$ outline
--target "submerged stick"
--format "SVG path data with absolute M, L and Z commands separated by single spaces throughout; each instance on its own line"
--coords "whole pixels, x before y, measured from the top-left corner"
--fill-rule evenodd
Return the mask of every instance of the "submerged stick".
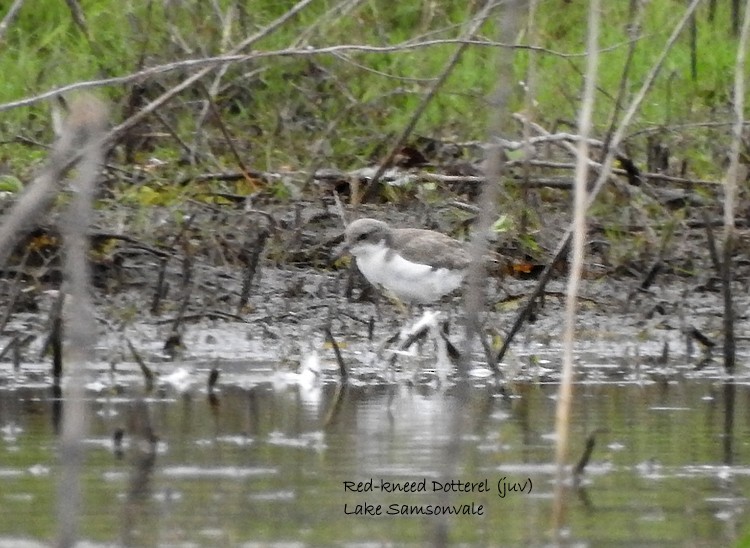
M 142 358 L 140 354 L 132 343 L 129 338 L 126 337 L 125 341 L 134 359 L 138 365 L 144 377 L 146 394 L 152 391 L 154 383 L 154 374 Z

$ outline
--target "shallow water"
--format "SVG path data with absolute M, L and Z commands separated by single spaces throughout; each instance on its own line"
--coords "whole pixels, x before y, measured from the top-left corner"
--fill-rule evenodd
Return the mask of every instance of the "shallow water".
M 275 373 L 271 364 L 226 362 L 213 399 L 206 392 L 207 364 L 163 365 L 162 381 L 152 393 L 144 396 L 136 371 L 121 370 L 114 377 L 105 371 L 86 390 L 90 421 L 82 479 L 85 504 L 81 518 L 82 537 L 90 544 L 241 546 L 245 545 L 424 544 L 443 539 L 458 543 L 499 546 L 549 545 L 554 485 L 554 413 L 557 384 L 533 379 L 516 382 L 501 392 L 485 379 L 447 386 L 403 380 L 391 383 L 355 377 L 346 387 L 336 384 L 332 371 L 310 384 L 298 376 Z M 634 374 L 618 363 L 615 375 L 600 367 L 576 386 L 570 462 L 576 462 L 590 433 L 597 431 L 594 450 L 579 487 L 568 488 L 566 543 L 583 546 L 729 546 L 749 538 L 750 448 L 750 385 L 744 382 L 724 383 L 716 372 L 698 376 L 685 366 L 668 375 Z M 54 540 L 58 469 L 56 425 L 60 409 L 41 370 L 20 376 L 4 370 L 0 394 L 0 546 L 37 545 Z M 133 435 L 145 421 L 159 439 L 153 446 Z M 447 518 L 421 515 L 438 507 L 464 512 Z M 119 428 L 125 431 L 122 447 L 116 447 L 112 438 Z

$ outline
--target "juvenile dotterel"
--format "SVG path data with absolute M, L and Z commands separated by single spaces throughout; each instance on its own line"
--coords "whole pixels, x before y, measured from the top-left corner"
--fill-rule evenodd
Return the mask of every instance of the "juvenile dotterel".
M 371 284 L 386 289 L 405 302 L 423 304 L 434 302 L 459 288 L 463 281 L 471 261 L 466 244 L 436 231 L 410 228 L 392 228 L 384 222 L 367 217 L 353 222 L 345 229 L 345 249 L 355 257 L 358 268 Z

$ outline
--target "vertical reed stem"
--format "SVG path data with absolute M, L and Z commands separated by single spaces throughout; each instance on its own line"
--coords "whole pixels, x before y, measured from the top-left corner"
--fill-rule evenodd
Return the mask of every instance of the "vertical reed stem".
M 579 135 L 574 194 L 574 228 L 571 252 L 572 258 L 567 287 L 565 326 L 563 340 L 563 362 L 561 383 L 559 388 L 556 413 L 556 451 L 557 477 L 555 493 L 554 524 L 556 536 L 559 532 L 564 520 L 564 475 L 569 443 L 569 422 L 573 389 L 573 351 L 577 302 L 577 297 L 583 264 L 586 229 L 585 217 L 588 199 L 587 191 L 588 175 L 588 138 L 591 126 L 598 61 L 598 40 L 600 16 L 600 0 L 590 0 L 589 9 L 587 48 L 588 52 L 583 101 L 579 115 Z
M 734 89 L 734 116 L 733 133 L 730 154 L 730 161 L 725 184 L 723 257 L 722 264 L 722 286 L 724 301 L 724 363 L 727 374 L 733 374 L 736 357 L 736 348 L 734 328 L 734 314 L 732 290 L 731 286 L 733 278 L 732 258 L 735 236 L 735 208 L 738 190 L 739 167 L 739 158 L 742 141 L 742 132 L 744 121 L 744 101 L 745 85 L 744 80 L 745 60 L 750 23 L 750 0 L 747 0 L 737 48 Z

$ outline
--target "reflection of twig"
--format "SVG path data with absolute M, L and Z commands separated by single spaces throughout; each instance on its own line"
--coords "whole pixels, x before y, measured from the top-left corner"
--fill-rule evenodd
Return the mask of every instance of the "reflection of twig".
M 151 478 L 157 454 L 156 447 L 157 439 L 152 427 L 148 407 L 142 399 L 138 399 L 128 408 L 127 423 L 127 432 L 131 439 L 132 459 L 132 468 L 129 480 L 127 496 L 123 510 L 122 522 L 123 526 L 123 545 L 129 545 L 138 544 L 133 537 L 134 533 L 143 523 L 143 518 L 141 514 L 145 512 L 151 491 Z
M 338 383 L 334 397 L 333 402 L 323 422 L 323 427 L 326 428 L 330 427 L 335 421 L 338 416 L 341 409 L 348 385 L 347 383 Z
M 605 430 L 597 429 L 588 436 L 584 450 L 573 470 L 574 481 L 578 482 L 582 473 L 590 460 L 592 454 L 595 446 L 595 438 L 597 434 L 605 432 L 603 431 Z

